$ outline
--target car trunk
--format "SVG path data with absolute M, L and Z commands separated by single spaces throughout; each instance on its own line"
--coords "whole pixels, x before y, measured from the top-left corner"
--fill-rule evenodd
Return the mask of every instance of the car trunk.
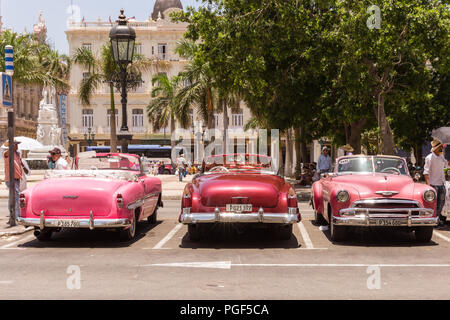
M 279 191 L 283 188 L 284 182 L 280 177 L 268 175 L 254 174 L 222 174 L 204 178 L 200 183 L 201 202 L 203 206 L 212 207 L 224 207 L 228 204 L 251 204 L 255 207 L 272 208 L 277 206 L 279 198 Z
M 89 216 L 91 210 L 95 216 L 106 216 L 110 214 L 113 201 L 113 196 L 115 192 L 125 181 L 106 179 L 84 178 L 63 178 L 59 179 L 51 179 L 45 180 L 39 184 L 33 189 L 32 208 L 34 214 L 39 215 L 43 209 L 45 216 L 59 216 L 63 215 L 74 216 Z

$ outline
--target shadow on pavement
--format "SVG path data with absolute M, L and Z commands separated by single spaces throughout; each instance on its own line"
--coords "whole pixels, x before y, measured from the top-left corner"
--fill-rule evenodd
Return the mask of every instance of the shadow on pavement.
M 63 229 L 59 232 L 53 233 L 51 241 L 41 241 L 34 239 L 19 246 L 22 248 L 122 248 L 131 246 L 136 242 L 145 237 L 152 234 L 151 230 L 163 222 L 159 221 L 155 224 L 149 224 L 143 221 L 137 224 L 136 234 L 134 239 L 130 241 L 121 240 L 117 230 L 107 230 L 97 229 L 92 231 L 87 229 Z
M 393 228 L 373 227 L 364 228 L 353 227 L 348 229 L 347 238 L 345 241 L 337 242 L 331 240 L 330 230 L 322 231 L 329 241 L 335 245 L 340 246 L 354 246 L 377 247 L 410 247 L 433 246 L 439 245 L 433 241 L 425 243 L 416 241 L 414 232 L 408 232 L 404 230 L 394 229 Z M 310 222 L 314 227 L 319 228 L 313 221 Z
M 280 240 L 276 238 L 275 230 L 273 230 L 266 228 L 243 228 L 242 230 L 238 230 L 229 224 L 218 225 L 213 226 L 199 241 L 191 241 L 188 232 L 184 235 L 179 246 L 181 248 L 202 249 L 206 248 L 213 249 L 269 249 L 273 248 L 284 249 L 297 249 L 301 246 L 293 233 L 289 240 Z

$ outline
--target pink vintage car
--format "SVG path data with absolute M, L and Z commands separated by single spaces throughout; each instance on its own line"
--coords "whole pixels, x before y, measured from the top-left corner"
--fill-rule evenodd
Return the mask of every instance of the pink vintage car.
M 432 236 L 433 226 L 437 226 L 436 207 L 436 192 L 432 187 L 419 183 L 415 183 L 409 174 L 406 161 L 401 158 L 393 156 L 346 156 L 337 159 L 333 173 L 324 174 L 321 179 L 313 184 L 312 191 L 312 203 L 315 214 L 315 222 L 320 225 L 329 224 L 332 241 L 341 241 L 345 239 L 349 227 L 396 227 L 415 232 L 415 236 L 418 241 L 429 242 Z
M 276 175 L 273 171 L 270 157 L 258 155 L 240 154 L 212 156 L 205 159 L 202 166 L 202 173 L 194 177 L 191 183 L 187 184 L 184 190 L 182 201 L 182 210 L 179 219 L 181 223 L 188 225 L 188 232 L 191 240 L 196 241 L 200 239 L 210 227 L 216 224 L 231 224 L 235 226 L 248 226 L 252 224 L 266 225 L 275 228 L 280 239 L 290 239 L 292 232 L 292 225 L 300 221 L 301 217 L 299 212 L 296 194 L 292 186 L 281 177 Z
M 62 228 L 87 228 L 92 229 L 103 228 L 119 230 L 123 239 L 132 239 L 135 235 L 137 222 L 147 219 L 149 223 L 156 223 L 158 207 L 162 206 L 161 195 L 161 181 L 157 178 L 145 176 L 138 155 L 122 154 L 95 154 L 95 152 L 87 152 L 81 154 L 76 160 L 76 170 L 47 170 L 44 180 L 20 194 L 20 202 L 21 212 L 17 222 L 22 225 L 35 227 L 35 236 L 40 240 L 49 240 L 53 232 L 58 231 Z

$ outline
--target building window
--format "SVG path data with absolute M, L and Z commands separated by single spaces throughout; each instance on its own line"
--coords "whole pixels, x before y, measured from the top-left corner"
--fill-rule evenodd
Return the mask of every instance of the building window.
M 152 55 L 154 55 L 154 46 L 152 46 Z
M 110 118 L 111 114 L 111 109 L 107 109 L 107 127 L 110 128 L 111 124 L 111 116 Z M 116 128 L 118 127 L 119 121 L 118 109 L 113 110 L 115 111 L 115 116 Z
M 143 47 L 141 43 L 137 44 L 136 44 L 135 48 L 136 54 L 142 55 L 142 51 Z
M 82 49 L 83 48 L 87 50 L 92 51 L 92 44 L 90 43 L 83 43 L 82 45 Z
M 94 117 L 93 116 L 93 109 L 83 109 L 82 112 L 82 127 L 85 128 L 92 128 L 93 126 Z
M 167 50 L 167 44 L 158 44 L 158 58 L 162 60 L 166 60 L 167 54 L 166 56 Z
M 88 72 L 83 72 L 83 79 L 85 79 L 89 77 L 90 75 L 90 73 Z
M 133 109 L 132 112 L 132 127 L 135 128 L 142 128 L 144 125 L 144 120 L 143 109 Z
M 243 125 L 243 115 L 242 113 L 238 113 L 236 114 L 232 114 L 232 126 L 234 127 L 241 128 Z

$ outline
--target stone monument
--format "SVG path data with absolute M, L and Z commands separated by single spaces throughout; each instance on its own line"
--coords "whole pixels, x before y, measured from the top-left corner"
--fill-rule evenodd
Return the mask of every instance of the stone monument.
M 37 131 L 37 140 L 44 145 L 44 147 L 33 149 L 28 154 L 28 158 L 26 159 L 32 169 L 46 169 L 47 167 L 46 161 L 50 151 L 56 147 L 62 150 L 62 154 L 64 157 L 68 154 L 62 145 L 62 137 L 58 119 L 57 108 L 55 104 L 56 100 L 56 91 L 54 87 L 43 87 L 42 98 L 39 105 L 39 111 Z

